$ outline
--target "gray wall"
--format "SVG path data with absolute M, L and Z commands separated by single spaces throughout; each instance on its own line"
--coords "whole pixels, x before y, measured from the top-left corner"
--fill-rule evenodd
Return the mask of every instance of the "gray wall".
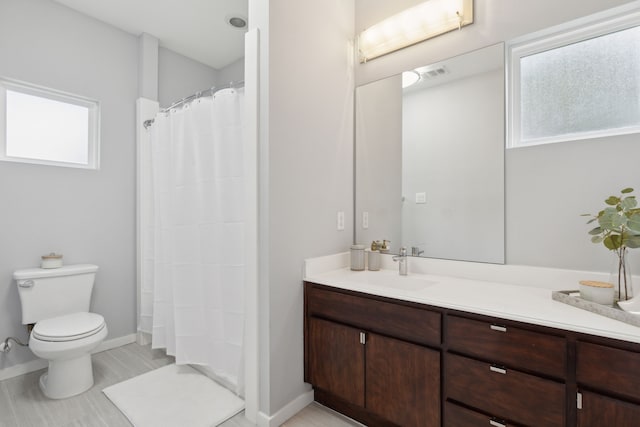
M 0 162 L 0 197 L 2 204 L 0 215 L 0 339 L 14 335 L 26 341 L 27 331 L 21 324 L 21 313 L 16 286 L 12 279 L 13 269 L 39 266 L 40 255 L 55 251 L 63 253 L 65 263 L 94 263 L 100 266 L 93 296 L 93 311 L 104 315 L 109 329 L 109 339 L 130 334 L 135 331 L 135 144 L 134 134 L 135 100 L 137 92 L 137 41 L 135 37 L 47 0 L 0 0 L 0 75 L 96 99 L 101 105 L 101 168 L 97 171 L 25 164 Z M 16 347 L 11 353 L 0 355 L 0 369 L 35 358 L 28 349 Z
M 173 103 L 198 92 L 216 86 L 227 85 L 231 82 L 244 81 L 244 58 L 230 64 L 219 70 L 215 69 L 165 48 L 160 47 L 158 54 L 158 83 L 159 87 L 158 98 L 161 108 L 166 108 Z
M 269 0 L 249 0 L 249 23 L 260 28 L 261 87 L 260 142 L 260 331 L 260 412 L 273 414 L 309 388 L 303 381 L 303 306 L 302 271 L 303 259 L 347 250 L 352 241 L 353 195 L 353 82 L 352 45 L 354 14 L 352 0 Z M 344 211 L 347 219 L 345 231 L 336 231 L 336 211 Z
M 218 83 L 218 71 L 204 64 L 198 62 L 165 48 L 160 47 L 158 53 L 158 101 L 161 108 L 165 108 L 169 106 L 173 103 L 198 92 L 210 88 Z
M 505 155 L 506 166 L 506 263 L 602 271 L 610 270 L 611 255 L 602 247 L 590 243 L 582 213 L 594 213 L 601 209 L 605 198 L 629 185 L 640 191 L 640 178 L 635 160 L 640 157 L 640 146 L 637 134 L 508 150 Z M 475 23 L 459 32 L 453 32 L 371 61 L 365 64 L 356 64 L 356 84 L 362 84 L 409 69 L 539 30 L 629 2 L 621 0 L 574 0 L 559 2 L 552 0 L 543 0 L 535 2 L 515 2 L 508 0 L 495 0 L 490 2 L 475 2 Z M 356 0 L 356 32 L 361 30 L 383 18 L 419 1 L 405 0 L 392 5 L 383 0 Z M 639 251 L 632 251 L 631 263 L 637 272 L 640 264 Z
M 41 255 L 54 251 L 63 253 L 65 263 L 94 263 L 100 266 L 94 291 L 92 310 L 105 316 L 109 331 L 109 339 L 134 334 L 136 327 L 135 220 L 135 101 L 138 95 L 138 38 L 48 0 L 0 0 L 0 76 L 11 78 L 96 99 L 101 104 L 101 169 L 96 171 L 4 162 L 0 162 L 0 197 L 3 201 L 0 213 L 0 340 L 11 335 L 27 340 L 26 328 L 22 327 L 18 293 L 11 278 L 14 269 L 37 266 Z M 167 104 L 215 84 L 218 71 L 166 49 L 160 49 L 158 90 L 161 100 Z M 9 354 L 0 353 L 0 369 L 35 359 L 28 349 L 16 347 Z M 235 62 L 224 72 L 233 75 L 243 70 Z
M 220 85 L 230 84 L 230 82 L 238 82 L 244 80 L 244 58 L 236 61 L 219 70 L 217 83 Z

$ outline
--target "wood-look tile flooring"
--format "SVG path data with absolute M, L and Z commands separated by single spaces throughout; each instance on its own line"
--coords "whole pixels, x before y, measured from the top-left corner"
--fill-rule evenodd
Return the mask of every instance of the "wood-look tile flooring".
M 104 388 L 173 362 L 173 358 L 165 355 L 163 351 L 151 350 L 149 346 L 142 346 L 134 343 L 93 355 L 94 385 L 89 391 L 71 398 L 60 400 L 52 400 L 45 397 L 37 384 L 43 370 L 0 381 L 0 427 L 131 427 L 130 423 L 102 392 Z M 282 425 L 288 427 L 308 426 L 339 427 L 351 427 L 358 424 L 315 403 L 308 406 Z M 255 427 L 241 413 L 220 425 L 224 427 Z

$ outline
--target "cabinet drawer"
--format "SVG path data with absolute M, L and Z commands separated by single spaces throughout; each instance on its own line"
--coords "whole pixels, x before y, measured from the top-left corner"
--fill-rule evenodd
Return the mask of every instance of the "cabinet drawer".
M 640 400 L 640 353 L 594 344 L 578 341 L 576 352 L 576 378 L 579 385 L 585 385 L 605 391 L 611 392 L 631 399 Z
M 455 404 L 450 402 L 446 402 L 444 410 L 445 422 L 447 427 L 476 427 L 480 426 L 495 427 L 512 427 L 521 426 L 518 424 L 512 423 L 501 419 L 483 414 Z
M 540 373 L 559 378 L 565 378 L 567 352 L 565 338 L 512 327 L 505 327 L 488 322 L 475 320 L 454 316 L 447 316 L 447 342 L 450 350 L 473 356 L 518 369 Z
M 566 394 L 565 385 L 513 370 L 503 370 L 493 365 L 457 355 L 447 354 L 445 373 L 446 390 L 447 398 L 452 399 L 504 419 L 509 419 L 522 424 L 539 427 L 565 425 L 565 407 Z
M 356 296 L 319 288 L 307 283 L 307 315 L 327 318 L 371 331 L 417 343 L 429 345 L 440 345 L 441 314 L 433 311 Z

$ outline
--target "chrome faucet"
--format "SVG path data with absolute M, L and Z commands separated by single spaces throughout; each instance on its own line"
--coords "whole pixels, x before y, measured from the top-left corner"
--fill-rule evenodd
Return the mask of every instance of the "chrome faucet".
M 414 256 L 419 256 L 424 253 L 424 250 L 420 250 L 418 246 L 413 246 L 415 247 L 412 247 L 411 255 Z
M 398 261 L 399 263 L 399 274 L 402 275 L 407 275 L 408 273 L 408 264 L 407 251 L 406 247 L 402 247 L 401 249 L 400 247 L 400 254 L 392 257 L 393 261 Z

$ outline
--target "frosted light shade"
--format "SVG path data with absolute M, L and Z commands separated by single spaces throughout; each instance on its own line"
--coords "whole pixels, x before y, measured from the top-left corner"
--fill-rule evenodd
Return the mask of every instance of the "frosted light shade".
M 358 41 L 360 57 L 360 63 L 383 55 L 473 23 L 473 0 L 429 0 L 390 17 L 361 32 Z

